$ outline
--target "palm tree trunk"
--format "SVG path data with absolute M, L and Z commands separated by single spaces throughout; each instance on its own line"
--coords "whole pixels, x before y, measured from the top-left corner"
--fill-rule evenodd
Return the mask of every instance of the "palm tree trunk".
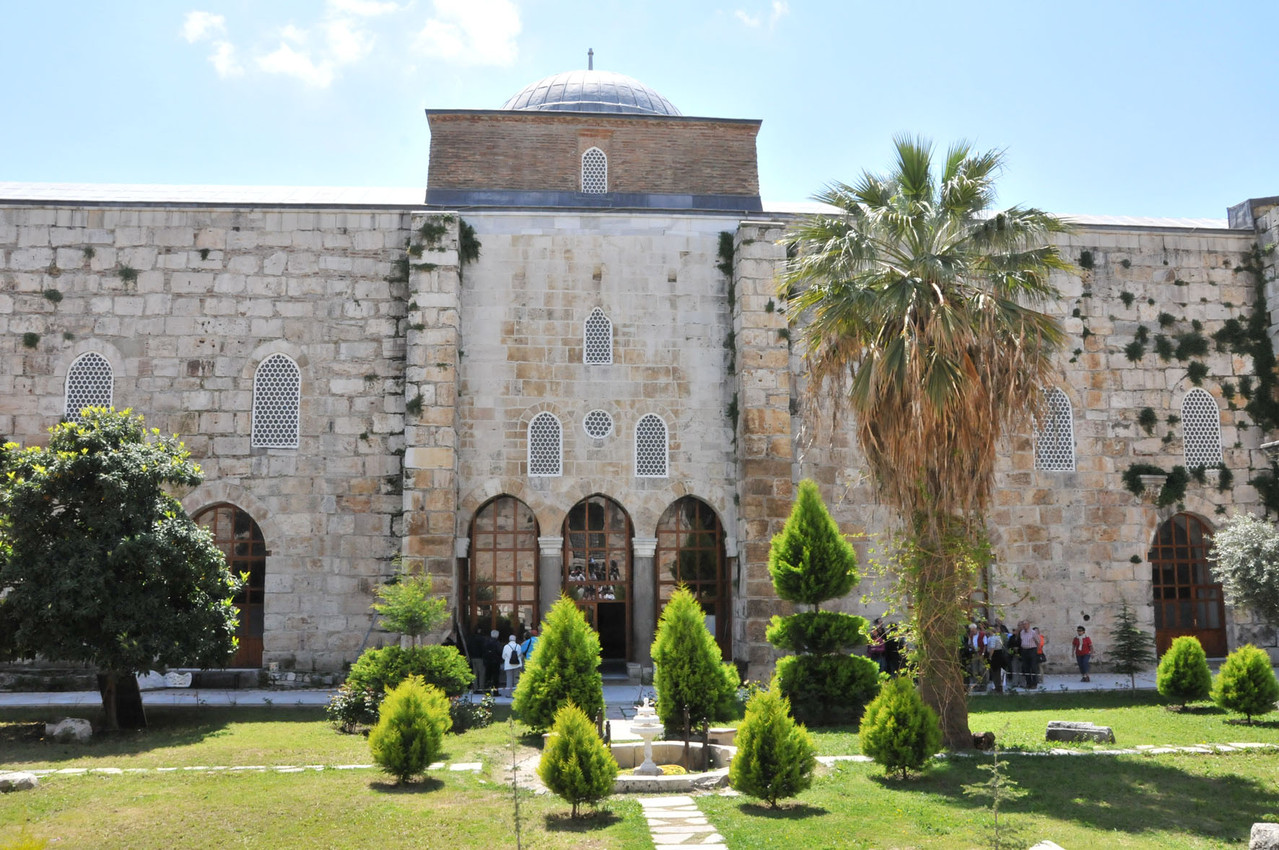
M 967 697 L 959 655 L 961 628 L 969 586 L 963 579 L 968 571 L 957 560 L 953 551 L 939 540 L 933 524 L 919 524 L 916 533 L 916 560 L 911 578 L 918 645 L 919 685 L 921 699 L 938 713 L 945 747 L 949 749 L 972 749 L 972 738 L 968 723 Z

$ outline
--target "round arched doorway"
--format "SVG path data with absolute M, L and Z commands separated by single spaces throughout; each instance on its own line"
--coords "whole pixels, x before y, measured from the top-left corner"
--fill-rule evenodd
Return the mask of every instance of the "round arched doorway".
M 214 542 L 223 552 L 230 570 L 236 576 L 247 576 L 246 582 L 233 600 L 239 612 L 239 622 L 236 634 L 239 642 L 236 653 L 226 665 L 235 668 L 258 668 L 262 666 L 264 638 L 264 582 L 267 551 L 261 529 L 249 514 L 232 504 L 222 503 L 202 510 L 192 518 L 196 523 L 209 530 Z
M 1205 521 L 1192 514 L 1178 513 L 1163 523 L 1157 531 L 1148 555 L 1151 565 L 1157 652 L 1162 655 L 1177 637 L 1188 635 L 1197 637 L 1209 657 L 1225 657 L 1227 648 L 1222 585 L 1213 581 L 1208 560 L 1212 542 L 1212 530 Z
M 508 634 L 515 633 L 522 639 L 526 630 L 538 622 L 538 524 L 532 511 L 523 501 L 511 496 L 499 496 L 482 505 L 472 520 L 470 532 L 469 566 L 463 588 L 468 637 L 479 631 L 485 635 L 496 629 L 504 642 Z
M 678 585 L 685 585 L 700 604 L 706 617 L 706 626 L 715 637 L 724 658 L 731 659 L 730 591 L 725 558 L 723 529 L 718 517 L 711 507 L 695 497 L 686 496 L 673 503 L 662 516 L 657 527 L 656 561 L 657 605 L 659 615 Z
M 599 634 L 602 658 L 606 660 L 627 660 L 631 658 L 632 574 L 631 554 L 633 529 L 630 517 L 618 503 L 603 495 L 593 495 L 576 504 L 565 518 L 563 536 L 564 542 L 562 590 L 573 599 Z

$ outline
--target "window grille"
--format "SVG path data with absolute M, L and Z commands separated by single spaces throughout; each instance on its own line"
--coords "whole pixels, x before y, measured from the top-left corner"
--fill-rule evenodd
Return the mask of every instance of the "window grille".
M 273 448 L 297 448 L 299 440 L 300 372 L 293 360 L 282 354 L 273 354 L 260 363 L 255 375 L 251 442 L 254 447 Z
M 597 307 L 593 310 L 584 323 L 584 363 L 589 364 L 611 364 L 613 360 L 613 328 L 611 322 L 601 309 Z
M 1186 464 L 1189 469 L 1214 466 L 1222 462 L 1221 429 L 1219 408 L 1210 393 L 1196 387 L 1187 393 L 1182 404 L 1182 419 Z
M 1073 440 L 1072 406 L 1066 394 L 1058 388 L 1053 388 L 1046 393 L 1043 422 L 1036 422 L 1035 463 L 1037 469 L 1049 471 L 1073 471 L 1076 467 L 1075 448 Z
M 583 193 L 602 194 L 607 192 L 607 158 L 603 151 L 596 147 L 590 147 L 582 156 L 582 165 L 581 184 Z
M 614 425 L 612 417 L 605 411 L 600 409 L 596 409 L 589 412 L 583 420 L 583 428 L 589 436 L 596 439 L 606 438 L 612 434 Z
M 668 450 L 667 427 L 661 418 L 651 413 L 641 418 L 636 426 L 635 447 L 635 459 L 636 475 L 640 477 L 666 477 L 668 473 Z
M 81 411 L 87 407 L 111 407 L 113 400 L 113 371 L 108 361 L 98 353 L 86 353 L 74 361 L 67 373 L 65 389 L 65 416 L 68 421 L 81 422 Z
M 534 417 L 528 428 L 528 475 L 533 476 L 560 476 L 562 472 L 562 429 L 560 421 L 551 413 L 543 412 Z

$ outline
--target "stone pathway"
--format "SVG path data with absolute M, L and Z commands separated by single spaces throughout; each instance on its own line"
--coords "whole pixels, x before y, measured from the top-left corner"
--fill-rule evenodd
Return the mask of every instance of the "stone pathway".
M 690 846 L 718 848 L 725 848 L 724 839 L 708 821 L 690 796 L 642 797 L 638 799 L 647 821 L 654 844 L 658 847 L 679 846 Z

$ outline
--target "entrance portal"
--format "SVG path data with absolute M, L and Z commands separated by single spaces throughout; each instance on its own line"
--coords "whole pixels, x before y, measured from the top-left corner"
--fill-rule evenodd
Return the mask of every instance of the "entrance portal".
M 261 529 L 249 514 L 233 505 L 223 503 L 211 507 L 194 516 L 195 523 L 209 530 L 214 542 L 223 552 L 230 570 L 235 576 L 247 575 L 246 581 L 233 600 L 239 612 L 239 621 L 236 633 L 238 640 L 237 650 L 226 666 L 234 668 L 261 668 L 263 655 L 264 619 L 263 601 L 266 549 Z
M 1208 657 L 1224 657 L 1227 653 L 1222 585 L 1212 581 L 1207 558 L 1211 545 L 1211 530 L 1206 522 L 1191 514 L 1179 513 L 1160 525 L 1148 556 L 1151 563 L 1156 634 L 1156 650 L 1161 656 L 1178 636 L 1191 635 L 1199 639 Z
M 616 502 L 602 495 L 594 495 L 580 502 L 571 509 L 565 521 L 562 589 L 574 600 L 600 636 L 602 657 L 607 660 L 627 660 L 631 658 L 631 551 L 633 531 L 629 516 Z

